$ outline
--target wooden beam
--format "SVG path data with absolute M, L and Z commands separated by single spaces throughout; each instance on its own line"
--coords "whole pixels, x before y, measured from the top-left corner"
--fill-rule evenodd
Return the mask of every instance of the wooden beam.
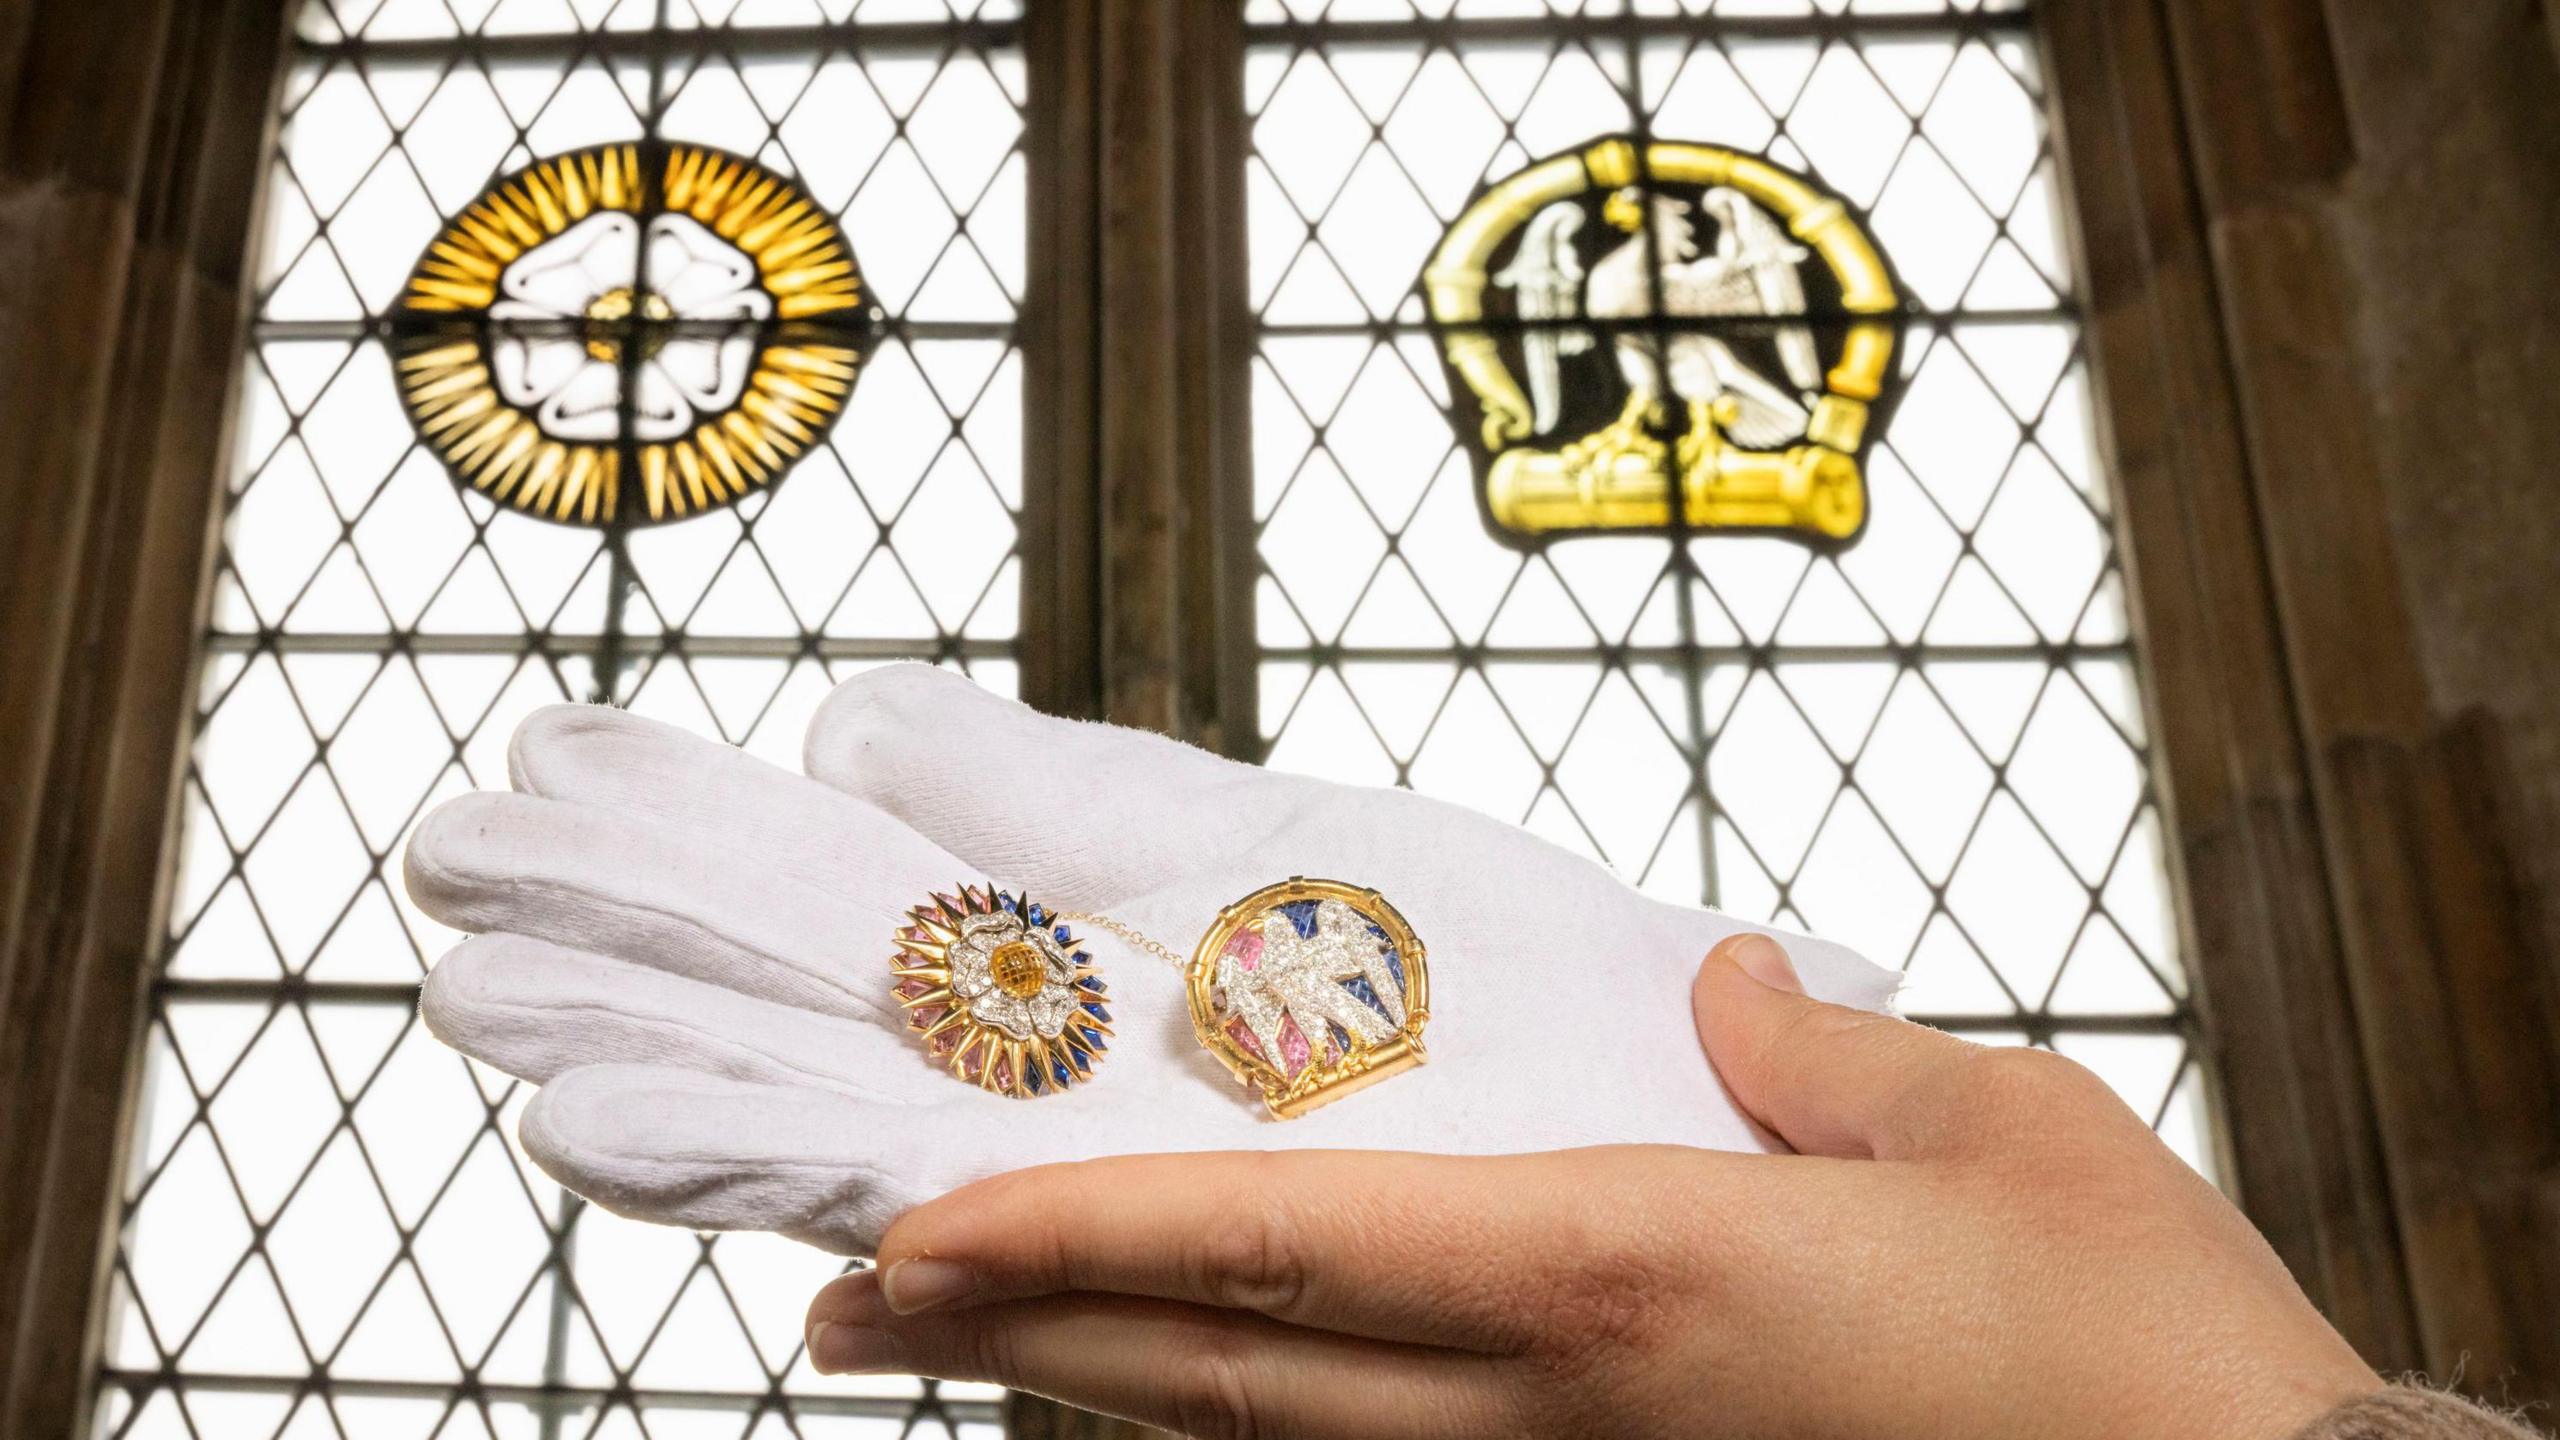
M 1055 0 L 1029 9 L 1023 34 L 1028 90 L 1025 120 L 1028 202 L 1025 294 L 1019 329 L 1024 353 L 1024 488 L 1022 517 L 1021 698 L 1047 712 L 1088 718 L 1102 713 L 1099 632 L 1102 586 L 1095 412 L 1101 379 L 1097 371 L 1096 70 L 1095 0 Z
M 1251 466 L 1251 372 L 1254 329 L 1248 287 L 1246 168 L 1250 142 L 1243 92 L 1244 43 L 1241 6 L 1196 4 L 1182 7 L 1173 142 L 1179 158 L 1177 288 L 1187 301 L 1180 342 L 1181 428 L 1177 528 L 1182 596 L 1175 646 L 1184 702 L 1182 737 L 1236 758 L 1260 760 L 1256 537 Z
M 2500 787 L 2495 728 L 2475 716 L 2446 721 L 2431 698 L 2397 549 L 2368 373 L 2376 334 L 2340 234 L 2359 162 L 2324 9 L 2314 0 L 2234 7 L 2205 0 L 2053 0 L 2044 20 L 2091 290 L 2092 333 L 2159 716 L 2208 1041 L 2225 1091 L 2235 1189 L 2310 1291 L 2378 1366 L 2427 1369 L 2515 1400 L 2560 1395 L 2560 1098 L 2548 988 L 2517 912 L 2501 821 L 2485 802 Z M 2402 216 L 2399 223 L 2434 224 L 2459 245 L 2449 218 Z
M 11 1150 L 0 1193 L 0 1435 L 84 1433 L 144 1006 L 144 971 L 160 916 L 166 842 L 191 705 L 198 617 L 245 300 L 242 271 L 258 165 L 282 43 L 280 9 L 264 1 L 104 0 L 84 6 L 44 6 L 17 50 L 0 198 L 0 322 L 15 342 L 0 358 L 0 440 L 9 446 L 0 568 L 11 574 L 6 640 L 14 673 L 4 707 L 8 809 L 6 950 L 0 952 L 0 1105 Z
M 1249 333 L 1243 322 L 1243 187 L 1240 11 L 1195 0 L 1056 0 L 1028 11 L 1034 165 L 1033 302 L 1026 310 L 1027 386 L 1026 597 L 1041 596 L 1047 613 L 1025 615 L 1025 698 L 1045 709 L 1148 728 L 1239 754 L 1254 746 L 1250 495 L 1243 432 Z M 1008 1433 L 1033 1440 L 1134 1440 L 1157 1432 L 1025 1394 L 1008 1400 Z M 1240 613 L 1247 645 L 1232 644 Z
M 2482 880 L 2509 872 L 2501 827 L 2457 823 L 2479 800 L 2456 790 L 2496 749 L 2473 728 L 2449 728 L 2434 715 L 2397 552 L 2367 377 L 2369 343 L 2356 299 L 2365 281 L 2346 260 L 2343 233 L 2356 222 L 2341 210 L 2357 158 L 2323 6 L 2316 0 L 2279 0 L 2241 8 L 2199 0 L 2165 0 L 2170 36 L 2199 159 L 2199 186 L 2250 455 L 2250 469 L 2341 926 L 2348 984 L 2364 1046 L 2425 1363 L 2430 1370 L 2545 1401 L 2560 1395 L 2560 1237 L 2519 1195 L 2560 1202 L 2560 1109 L 2551 1020 L 2505 886 Z M 2485 1068 L 2516 1086 L 2492 1106 L 2466 1080 Z M 2435 221 L 2450 246 L 2462 235 L 2449 216 Z
M 1181 488 L 1179 435 L 1184 418 L 1178 391 L 1182 302 L 1176 283 L 1180 208 L 1173 138 L 1178 23 L 1171 0 L 1098 0 L 1098 87 L 1099 467 L 1103 592 L 1101 615 L 1103 718 L 1173 734 L 1183 727 L 1175 643 L 1181 599 L 1177 509 Z
M 2412 1367 L 2418 1354 L 2375 1118 L 2365 1082 L 2272 591 L 2266 574 L 2239 413 L 2166 39 L 2148 0 L 2057 0 L 2042 10 L 2059 149 L 2066 166 L 2088 299 L 2089 342 L 2139 634 L 2150 667 L 2153 719 L 2204 1044 L 2223 1126 L 2224 1179 L 2316 1301 L 2375 1364 Z
M 1045 708 L 1149 728 L 1232 749 L 1231 734 L 1250 735 L 1251 659 L 1220 644 L 1239 607 L 1251 607 L 1251 571 L 1231 563 L 1240 536 L 1249 557 L 1249 495 L 1228 482 L 1242 471 L 1244 376 L 1240 17 L 1229 8 L 1158 0 L 1065 0 L 1034 8 L 1026 35 L 1034 93 L 1034 297 L 1026 312 L 1029 469 L 1040 479 L 1025 495 L 1026 609 L 1026 697 Z

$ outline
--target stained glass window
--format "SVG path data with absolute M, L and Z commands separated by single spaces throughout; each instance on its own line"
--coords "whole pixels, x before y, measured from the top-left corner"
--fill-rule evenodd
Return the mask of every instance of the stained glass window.
M 2200 1167 L 2210 1160 L 2111 499 L 2092 433 L 2090 384 L 2029 15 L 1997 0 L 1246 0 L 1250 297 L 1260 320 L 1252 409 L 1263 725 L 1270 764 L 1374 783 L 1401 783 L 1474 805 L 1604 860 L 1654 894 L 1822 932 L 1906 973 L 1908 1012 L 1984 1040 L 2050 1045 L 2091 1065 Z M 1861 210 L 1908 296 L 1900 404 L 1867 455 L 1865 531 L 1839 547 L 1756 534 L 1620 535 L 1513 548 L 1490 536 L 1457 426 L 1477 423 L 1476 397 L 1452 393 L 1422 284 L 1436 245 L 1477 194 L 1532 163 L 1614 134 L 1763 155 Z
M 896 1378 L 813 1378 L 800 1353 L 799 1314 L 832 1261 L 769 1235 L 703 1236 L 620 1221 L 559 1192 L 510 1142 L 526 1089 L 439 1046 L 413 1018 L 417 978 L 456 938 L 410 908 L 398 882 L 402 836 L 425 808 L 465 789 L 504 786 L 506 737 L 532 707 L 604 697 L 793 764 L 806 717 L 836 677 L 895 655 L 935 658 L 1012 689 L 1022 413 L 1014 332 L 1025 240 L 1019 5 L 992 0 L 313 0 L 301 7 L 264 199 L 261 267 L 204 646 L 200 723 L 184 782 L 176 871 L 112 1286 L 99 1433 L 140 1436 L 992 1436 L 996 1392 Z M 501 177 L 561 156 L 619 153 L 657 158 L 717 151 L 798 187 L 853 246 L 878 327 L 834 429 L 709 506 L 532 515 L 456 481 L 404 411 L 396 306 L 432 240 Z M 626 376 L 703 316 L 652 313 L 645 285 L 627 310 L 574 321 L 666 323 L 667 335 L 576 334 Z M 645 377 L 585 419 L 611 451 L 652 407 Z M 718 355 L 689 354 L 670 378 L 707 413 L 724 398 Z M 738 261 L 705 242 L 707 262 L 746 287 Z

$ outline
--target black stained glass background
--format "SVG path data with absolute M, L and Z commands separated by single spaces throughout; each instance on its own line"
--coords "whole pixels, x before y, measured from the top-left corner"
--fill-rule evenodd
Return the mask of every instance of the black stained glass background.
M 808 1372 L 796 1327 L 808 1294 L 838 1263 L 770 1235 L 701 1236 L 619 1220 L 558 1191 L 510 1142 L 527 1088 L 445 1050 L 415 1024 L 415 981 L 456 938 L 409 907 L 398 882 L 403 835 L 440 798 L 505 783 L 504 744 L 517 719 L 542 703 L 606 698 L 794 764 L 805 719 L 834 679 L 887 658 L 923 654 L 1013 689 L 1021 398 L 1014 334 L 1024 235 L 1020 6 L 997 0 L 311 0 L 301 9 L 264 200 L 260 275 L 206 638 L 198 736 L 186 771 L 167 947 L 157 976 L 101 1385 L 99 1433 L 140 1437 L 993 1436 L 998 1392 L 891 1377 L 821 1379 Z M 624 530 L 570 527 L 507 511 L 455 486 L 405 421 L 390 375 L 385 317 L 426 240 L 495 177 L 537 158 L 599 142 L 695 141 L 752 158 L 808 188 L 852 237 L 884 325 L 842 422 L 778 487 L 701 518 Z

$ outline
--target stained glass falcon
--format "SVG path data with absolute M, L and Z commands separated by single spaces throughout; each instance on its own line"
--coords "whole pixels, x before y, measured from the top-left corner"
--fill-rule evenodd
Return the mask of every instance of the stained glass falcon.
M 1887 264 L 1845 202 L 1768 160 L 1716 147 L 1611 137 L 1497 180 L 1450 227 L 1424 281 L 1452 379 L 1477 402 L 1471 434 L 1486 514 L 1497 534 L 1519 542 L 1564 532 L 1669 528 L 1675 492 L 1689 529 L 1768 529 L 1831 541 L 1852 539 L 1864 523 L 1863 448 L 1896 389 L 1890 363 L 1899 336 L 1902 302 Z

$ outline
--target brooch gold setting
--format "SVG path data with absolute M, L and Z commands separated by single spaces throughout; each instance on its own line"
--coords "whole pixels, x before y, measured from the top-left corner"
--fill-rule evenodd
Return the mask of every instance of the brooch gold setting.
M 1195 948 L 1185 971 L 1190 1012 L 1198 1041 L 1243 1083 L 1257 1090 L 1273 1116 L 1295 1118 L 1427 1060 L 1421 1036 L 1429 1015 L 1425 948 L 1403 916 L 1376 891 L 1334 881 L 1295 877 L 1256 891 L 1224 909 Z

